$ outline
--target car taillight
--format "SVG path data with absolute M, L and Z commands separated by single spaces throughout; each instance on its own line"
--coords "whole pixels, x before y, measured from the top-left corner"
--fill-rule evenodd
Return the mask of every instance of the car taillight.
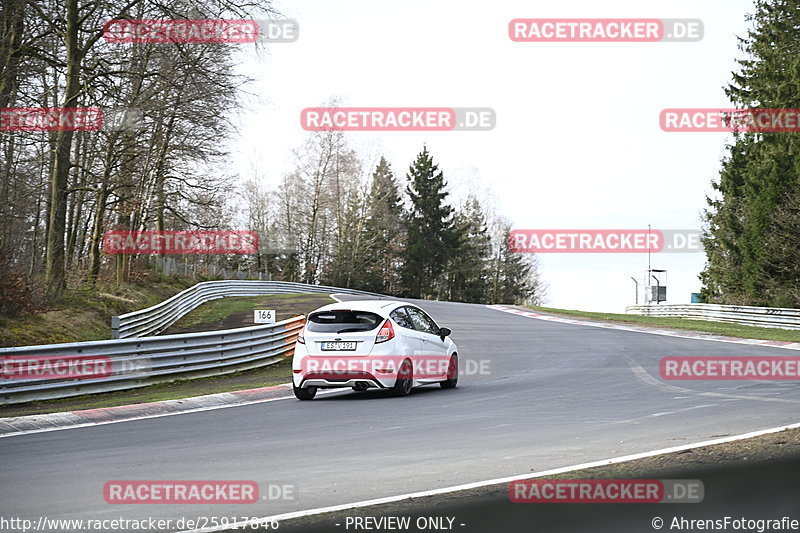
M 387 319 L 381 327 L 377 335 L 375 343 L 380 343 L 388 341 L 394 337 L 394 332 L 393 328 L 389 319 Z
M 305 344 L 304 334 L 305 330 L 305 326 L 301 331 L 298 336 L 297 341 L 302 344 Z

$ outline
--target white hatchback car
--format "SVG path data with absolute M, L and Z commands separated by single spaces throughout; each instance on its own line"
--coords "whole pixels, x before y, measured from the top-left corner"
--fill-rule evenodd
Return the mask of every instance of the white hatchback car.
M 438 325 L 426 312 L 414 304 L 385 300 L 364 300 L 329 304 L 318 309 L 308 315 L 306 324 L 297 339 L 293 359 L 293 387 L 296 397 L 301 400 L 312 400 L 319 388 L 351 388 L 359 392 L 372 388 L 391 390 L 399 396 L 407 396 L 415 386 L 438 383 L 444 388 L 456 388 L 458 379 L 458 358 L 456 345 L 449 337 L 451 330 Z

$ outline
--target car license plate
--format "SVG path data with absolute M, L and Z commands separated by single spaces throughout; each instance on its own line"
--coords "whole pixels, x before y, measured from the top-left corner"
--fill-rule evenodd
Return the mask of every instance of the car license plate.
M 352 351 L 356 349 L 356 342 L 321 342 L 321 349 L 325 351 Z

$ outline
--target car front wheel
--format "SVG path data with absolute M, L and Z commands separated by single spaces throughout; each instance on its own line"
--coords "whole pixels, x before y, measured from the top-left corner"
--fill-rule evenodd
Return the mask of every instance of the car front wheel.
M 449 363 L 447 376 L 448 378 L 447 380 L 440 382 L 440 386 L 445 389 L 453 389 L 457 387 L 458 379 L 458 358 L 457 354 L 453 354 L 450 359 Z

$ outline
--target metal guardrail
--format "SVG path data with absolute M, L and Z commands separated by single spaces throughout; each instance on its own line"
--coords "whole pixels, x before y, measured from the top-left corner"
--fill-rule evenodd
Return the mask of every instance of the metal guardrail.
M 199 283 L 152 307 L 112 318 L 113 339 L 97 341 L 5 348 L 0 348 L 0 405 L 43 400 L 135 388 L 182 379 L 214 376 L 273 364 L 292 354 L 297 335 L 306 322 L 302 315 L 278 323 L 218 331 L 155 336 L 186 314 L 205 302 L 227 296 L 250 296 L 287 293 L 338 293 L 381 296 L 363 291 L 298 283 L 266 281 L 226 280 Z
M 278 323 L 218 331 L 161 336 L 7 348 L 0 349 L 0 360 L 3 378 L 0 382 L 0 405 L 42 400 L 134 388 L 181 379 L 214 376 L 272 364 L 292 354 L 295 340 L 305 321 L 302 315 Z M 67 370 L 70 361 L 83 362 L 88 360 L 98 363 L 88 368 L 94 371 L 79 377 L 60 377 L 56 369 Z
M 800 309 L 784 308 L 776 308 L 711 304 L 683 304 L 679 305 L 667 304 L 657 305 L 631 306 L 626 308 L 626 313 L 650 316 L 675 317 L 734 323 L 753 326 L 789 329 L 800 329 Z
M 120 338 L 141 337 L 158 334 L 166 329 L 183 316 L 204 303 L 216 299 L 228 296 L 254 296 L 270 294 L 301 293 L 338 293 L 359 295 L 382 296 L 375 293 L 341 288 L 290 282 L 268 281 L 225 280 L 201 282 L 154 306 L 118 316 L 112 317 L 112 337 L 116 339 Z

